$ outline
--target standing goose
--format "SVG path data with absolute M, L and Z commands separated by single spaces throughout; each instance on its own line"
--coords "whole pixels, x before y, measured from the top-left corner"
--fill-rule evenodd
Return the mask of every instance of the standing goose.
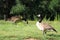
M 43 31 L 43 34 L 45 34 L 47 30 L 52 30 L 56 32 L 57 32 L 52 26 L 46 23 L 42 23 L 41 21 L 43 20 L 39 20 L 36 24 L 36 26 L 37 26 L 39 30 Z M 40 17 L 40 15 L 37 16 Z

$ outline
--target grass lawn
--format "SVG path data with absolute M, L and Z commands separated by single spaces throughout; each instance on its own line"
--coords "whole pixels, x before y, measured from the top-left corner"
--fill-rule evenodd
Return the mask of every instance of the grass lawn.
M 16 24 L 18 25 L 13 24 L 13 23 L 0 20 L 0 40 L 60 40 L 60 22 L 58 21 L 50 21 L 52 22 L 48 21 L 47 23 L 48 23 L 54 27 L 58 32 L 57 33 L 53 32 L 47 32 L 46 36 L 43 36 L 42 31 L 39 30 L 36 26 L 36 21 L 29 21 L 29 24 L 24 23 L 26 22 L 20 22 Z M 44 22 L 46 22 L 45 20 Z

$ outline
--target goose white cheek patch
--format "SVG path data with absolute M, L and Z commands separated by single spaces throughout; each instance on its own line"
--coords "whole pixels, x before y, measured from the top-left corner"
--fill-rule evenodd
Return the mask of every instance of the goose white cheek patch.
M 39 17 L 42 15 L 39 15 L 41 14 L 37 15 Z

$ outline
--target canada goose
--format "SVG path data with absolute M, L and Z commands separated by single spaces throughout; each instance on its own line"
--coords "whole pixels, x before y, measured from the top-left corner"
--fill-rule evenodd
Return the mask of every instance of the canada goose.
M 13 16 L 9 18 L 8 17 L 7 21 L 13 21 L 11 22 L 16 23 L 23 20 L 26 22 L 27 22 L 28 25 L 28 23 L 27 19 L 25 17 L 21 16 Z
M 57 32 L 52 26 L 46 23 L 42 23 L 41 21 L 43 20 L 39 20 L 36 24 L 36 26 L 37 26 L 39 30 L 43 31 L 43 35 L 44 34 L 47 32 L 45 31 L 52 30 L 54 31 Z M 37 16 L 40 17 L 40 15 Z

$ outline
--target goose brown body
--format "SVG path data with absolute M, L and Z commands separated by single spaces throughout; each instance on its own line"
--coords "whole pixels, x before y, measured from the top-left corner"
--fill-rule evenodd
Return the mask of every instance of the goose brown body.
M 57 32 L 52 26 L 47 23 L 44 23 L 42 22 L 43 18 L 42 20 L 40 13 L 39 15 L 37 15 L 39 19 L 40 20 L 36 23 L 36 27 L 37 26 L 39 30 L 43 31 L 43 34 L 47 33 L 46 32 L 46 31 L 51 30 L 55 31 L 56 32 Z
M 46 23 L 41 23 L 37 22 L 36 25 L 41 31 L 46 32 L 48 30 L 52 30 L 56 32 L 57 32 L 52 26 Z

